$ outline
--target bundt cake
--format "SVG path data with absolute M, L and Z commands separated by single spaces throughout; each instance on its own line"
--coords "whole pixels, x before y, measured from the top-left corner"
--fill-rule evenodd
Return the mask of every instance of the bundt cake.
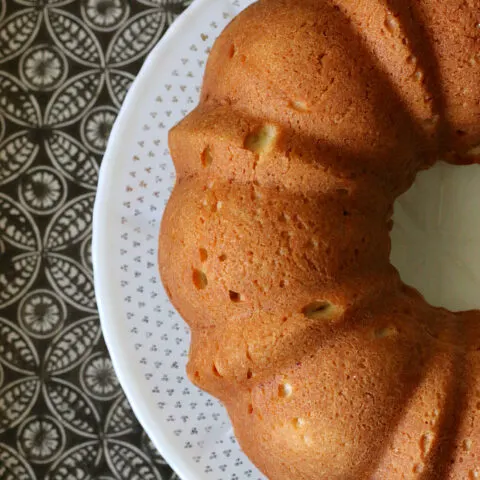
M 272 480 L 480 479 L 480 311 L 454 313 L 430 306 L 417 291 L 403 284 L 389 257 L 394 199 L 410 187 L 417 173 L 442 159 L 458 165 L 480 162 L 480 0 L 261 0 L 236 17 L 218 39 L 209 58 L 199 106 L 170 132 L 170 147 L 177 174 L 176 185 L 163 217 L 159 246 L 159 266 L 165 288 L 175 307 L 191 327 L 192 341 L 187 374 L 195 384 L 220 399 L 227 408 L 239 443 L 254 463 Z

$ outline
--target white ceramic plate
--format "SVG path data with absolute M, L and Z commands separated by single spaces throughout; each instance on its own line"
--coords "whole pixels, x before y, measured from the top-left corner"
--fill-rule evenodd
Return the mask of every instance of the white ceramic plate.
M 160 220 L 174 182 L 174 171 L 167 147 L 167 131 L 196 105 L 206 59 L 214 40 L 231 18 L 249 4 L 252 0 L 197 0 L 176 22 L 150 55 L 130 90 L 116 122 L 102 166 L 94 215 L 93 238 L 93 255 L 97 300 L 105 338 L 118 376 L 135 413 L 157 448 L 184 480 L 264 479 L 240 450 L 223 407 L 216 401 L 190 384 L 185 374 L 189 337 L 188 330 L 168 301 L 157 272 L 157 239 Z M 414 188 L 397 204 L 392 257 L 405 279 L 425 293 L 432 303 L 458 309 L 477 307 L 480 284 L 474 273 L 480 271 L 480 234 L 479 223 L 470 221 L 479 212 L 480 168 L 460 169 L 439 165 L 421 177 Z
M 157 242 L 160 220 L 174 182 L 174 169 L 167 147 L 167 133 L 197 102 L 206 59 L 213 42 L 230 20 L 252 1 L 246 0 L 196 0 L 174 24 L 149 56 L 129 92 L 115 124 L 102 165 L 94 214 L 93 255 L 97 301 L 105 339 L 116 371 L 134 412 L 157 448 L 183 480 L 264 479 L 238 447 L 225 411 L 218 401 L 200 391 L 188 381 L 185 372 L 189 342 L 188 330 L 169 302 L 161 284 L 157 270 Z

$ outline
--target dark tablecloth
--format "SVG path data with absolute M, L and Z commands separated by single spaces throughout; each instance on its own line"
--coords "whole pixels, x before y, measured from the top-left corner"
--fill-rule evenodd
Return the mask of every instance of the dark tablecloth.
M 112 124 L 130 85 L 146 56 L 189 1 L 179 0 L 0 0 L 0 480 L 58 479 L 172 479 L 176 477 L 154 448 L 135 418 L 117 380 L 102 337 L 94 298 L 91 256 L 91 224 L 98 170 Z

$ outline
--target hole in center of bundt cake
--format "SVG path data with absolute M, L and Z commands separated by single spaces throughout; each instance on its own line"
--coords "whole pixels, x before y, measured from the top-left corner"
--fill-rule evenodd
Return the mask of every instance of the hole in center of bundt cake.
M 394 207 L 394 221 L 391 237 L 392 242 L 391 261 L 399 271 L 403 281 L 417 289 L 430 304 L 456 311 L 480 309 L 480 165 L 454 166 L 439 162 L 429 170 L 419 173 L 412 187 L 397 200 Z

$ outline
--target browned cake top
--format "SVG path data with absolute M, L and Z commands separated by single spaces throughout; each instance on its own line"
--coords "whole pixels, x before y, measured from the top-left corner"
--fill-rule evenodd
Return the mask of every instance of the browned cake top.
M 391 218 L 395 198 L 409 187 L 418 172 L 441 158 L 460 164 L 480 161 L 480 0 L 442 0 L 261 0 L 237 17 L 219 38 L 210 56 L 199 106 L 171 132 L 170 146 L 177 172 L 177 183 L 163 218 L 159 254 L 160 273 L 173 303 L 193 330 L 188 374 L 196 384 L 221 399 L 227 407 L 243 449 L 272 480 L 435 478 L 480 478 L 480 423 L 475 419 L 480 385 L 475 376 L 480 364 L 476 348 L 480 341 L 479 312 L 455 314 L 428 306 L 418 293 L 404 286 L 389 261 Z

